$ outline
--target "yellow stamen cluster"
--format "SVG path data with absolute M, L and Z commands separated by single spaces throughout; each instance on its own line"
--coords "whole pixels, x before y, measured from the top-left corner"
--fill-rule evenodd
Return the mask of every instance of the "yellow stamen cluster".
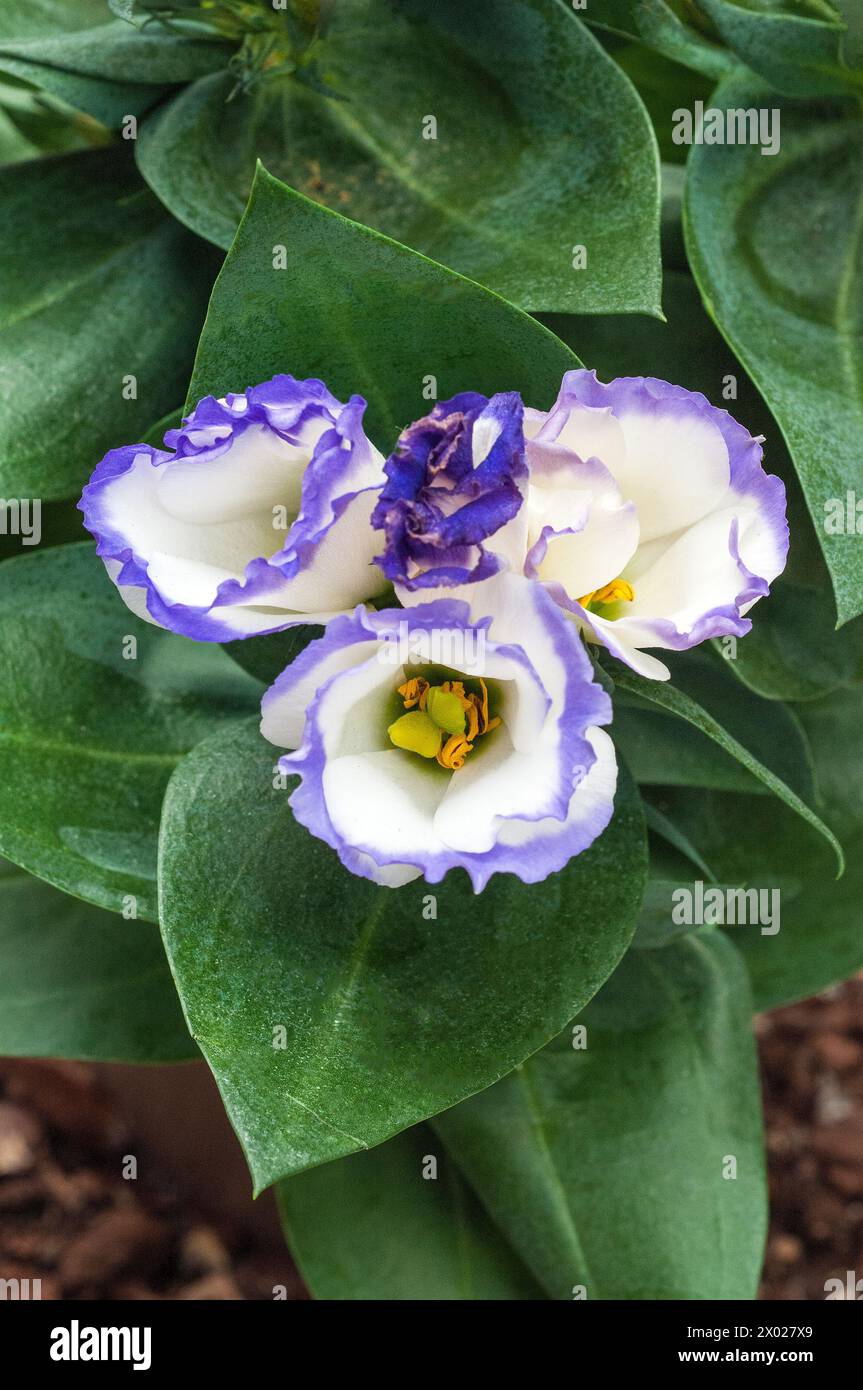
M 587 607 L 593 604 L 603 604 L 621 601 L 631 602 L 634 598 L 634 590 L 630 584 L 621 578 L 617 578 L 609 583 L 585 595 L 578 600 L 582 607 Z
M 389 729 L 390 737 L 397 746 L 406 747 L 422 756 L 434 756 L 441 767 L 453 771 L 462 768 L 477 739 L 499 725 L 501 721 L 499 717 L 490 718 L 488 694 L 485 682 L 480 678 L 480 694 L 466 692 L 463 681 L 445 681 L 439 686 L 433 686 L 421 677 L 412 677 L 397 689 L 407 711 L 416 710 L 425 716 L 428 722 L 421 731 L 415 731 L 409 742 L 399 728 L 406 716 L 395 722 Z M 438 732 L 437 749 L 431 752 L 434 741 L 431 725 Z M 461 712 L 459 721 L 452 717 L 459 708 Z M 461 731 L 453 727 L 458 721 L 462 723 Z

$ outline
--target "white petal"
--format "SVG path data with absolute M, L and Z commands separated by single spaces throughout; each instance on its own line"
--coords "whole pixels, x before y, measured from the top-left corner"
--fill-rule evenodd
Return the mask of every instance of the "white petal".
M 584 826 L 586 834 L 595 839 L 596 820 L 608 819 L 616 791 L 617 777 L 617 765 L 614 745 L 608 734 L 596 725 L 586 730 L 586 736 L 596 755 L 596 760 L 576 787 L 569 805 L 566 822 L 549 819 L 532 823 L 515 820 L 506 821 L 501 824 L 498 836 L 498 842 L 512 846 L 528 845 L 539 835 L 555 836 L 562 835 L 571 836 L 575 827 Z
M 491 849 L 499 837 L 498 832 L 502 817 L 517 816 L 534 819 L 547 808 L 549 785 L 549 757 L 515 753 L 506 727 L 500 727 L 489 734 L 489 748 L 479 747 L 467 760 L 464 767 L 453 775 L 435 816 L 434 831 L 451 848 L 467 852 L 484 853 Z
M 167 602 L 207 606 L 214 600 L 219 583 L 231 578 L 242 579 L 249 557 L 270 555 L 278 548 L 280 533 L 273 530 L 272 512 L 211 525 L 199 525 L 171 516 L 162 506 L 158 490 L 159 475 L 167 465 L 152 465 L 148 452 L 137 454 L 133 467 L 112 481 L 105 491 L 103 505 L 103 523 L 126 537 L 135 553 L 147 559 L 149 574 Z
M 323 790 L 329 817 L 337 834 L 349 844 L 367 848 L 374 846 L 387 856 L 424 859 L 431 853 L 443 853 L 446 847 L 434 833 L 434 815 L 450 780 L 444 771 L 396 748 L 381 751 L 337 757 L 327 763 L 323 776 Z
M 556 429 L 557 411 L 552 411 L 548 426 L 541 433 L 540 437 L 552 440 L 561 448 L 573 450 L 583 462 L 597 457 L 617 479 L 625 466 L 627 446 L 621 424 L 613 414 L 610 407 L 593 407 L 575 405 L 568 409 L 562 428 Z
M 319 610 L 345 610 L 385 592 L 387 582 L 379 568 L 373 564 L 373 558 L 381 549 L 381 535 L 370 526 L 370 515 L 377 498 L 376 490 L 368 489 L 351 500 L 317 545 L 311 558 L 304 568 L 279 591 L 278 600 L 280 606 L 311 614 Z
M 600 618 L 594 614 L 589 614 L 586 626 L 588 631 L 617 658 L 624 662 L 637 673 L 648 679 L 670 680 L 670 671 L 663 662 L 643 649 L 647 646 L 660 648 L 668 646 L 645 626 L 632 619 L 624 618 L 613 621 Z
M 642 543 L 673 533 L 705 516 L 717 506 L 727 493 L 730 479 L 730 468 L 727 448 L 720 430 L 711 420 L 693 412 L 648 412 L 621 408 L 619 419 L 626 445 L 626 457 L 622 465 L 604 460 L 611 469 L 625 497 L 636 502 Z
M 725 508 L 706 517 L 677 536 L 640 576 L 634 586 L 635 598 L 627 607 L 626 618 L 662 618 L 671 620 L 681 633 L 688 631 L 699 618 L 718 606 L 731 605 L 744 586 L 744 580 L 729 547 L 730 532 L 737 509 Z M 655 638 L 648 645 L 656 645 Z
M 157 489 L 159 503 L 169 515 L 183 521 L 206 525 L 269 513 L 275 505 L 285 506 L 291 520 L 299 509 L 302 478 L 317 439 L 330 425 L 318 417 L 305 428 L 301 446 L 290 444 L 263 424 L 255 424 L 236 437 L 228 450 L 212 458 L 202 457 L 178 458 L 159 467 Z
M 478 468 L 485 460 L 502 431 L 503 425 L 498 407 L 494 401 L 490 401 L 488 405 L 479 414 L 473 424 L 471 437 L 472 451 L 472 461 L 474 469 Z
M 377 638 L 370 638 L 368 642 L 357 642 L 335 648 L 300 674 L 291 668 L 265 695 L 262 705 L 261 731 L 264 737 L 279 748 L 296 749 L 302 741 L 306 719 L 306 713 L 318 690 L 337 674 L 363 663 L 369 663 L 373 670 L 375 665 L 374 658 L 379 648 Z M 391 679 L 395 670 L 391 667 Z

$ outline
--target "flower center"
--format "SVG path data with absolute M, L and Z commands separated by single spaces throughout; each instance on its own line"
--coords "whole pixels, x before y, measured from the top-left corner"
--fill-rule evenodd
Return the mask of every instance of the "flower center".
M 429 759 L 434 758 L 440 766 L 450 771 L 456 771 L 462 768 L 476 741 L 501 723 L 500 717 L 490 718 L 488 692 L 485 682 L 479 678 L 479 693 L 466 690 L 464 681 L 448 680 L 434 686 L 422 677 L 411 677 L 398 687 L 406 712 L 388 727 L 388 735 L 393 745 Z
M 329 10 L 325 0 L 289 0 L 275 5 L 274 0 L 173 0 L 135 0 L 134 14 L 144 29 L 149 22 L 160 25 L 164 29 L 194 38 L 204 33 L 214 34 L 222 40 L 240 45 L 228 62 L 228 70 L 238 81 L 231 96 L 247 91 L 262 80 L 294 75 L 332 96 L 316 73 L 313 52 L 327 25 Z
M 609 583 L 591 592 L 577 600 L 583 607 L 588 608 L 603 604 L 608 604 L 620 601 L 631 602 L 635 598 L 634 591 L 630 583 L 619 577 Z

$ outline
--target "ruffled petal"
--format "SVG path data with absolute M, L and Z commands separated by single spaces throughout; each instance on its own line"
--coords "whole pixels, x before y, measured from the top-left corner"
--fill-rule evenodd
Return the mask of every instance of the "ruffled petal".
M 414 422 L 403 432 L 385 467 L 387 478 L 372 516 L 372 524 L 383 532 L 384 548 L 376 561 L 398 590 L 419 591 L 422 599 L 432 590 L 481 582 L 499 571 L 506 562 L 502 550 L 485 546 L 490 537 L 499 536 L 504 547 L 512 547 L 515 538 L 509 528 L 522 507 L 526 470 L 522 424 L 523 406 L 517 393 L 503 393 L 490 398 L 469 391 L 436 405 L 428 416 Z
M 621 378 L 603 385 L 591 371 L 567 373 L 557 403 L 543 420 L 537 412 L 526 412 L 530 472 L 545 478 L 551 467 L 543 451 L 570 453 L 569 508 L 577 511 L 583 500 L 578 490 L 578 472 L 585 454 L 597 452 L 590 465 L 606 469 L 634 514 L 628 515 L 606 490 L 606 513 L 591 499 L 584 526 L 544 526 L 529 553 L 525 571 L 542 579 L 557 602 L 576 617 L 586 634 L 645 676 L 666 680 L 669 669 L 643 648 L 685 649 L 714 636 L 748 633 L 751 623 L 745 615 L 784 567 L 788 545 L 784 484 L 763 470 L 761 444 L 725 411 L 714 408 L 704 396 L 653 378 Z M 633 600 L 602 604 L 599 612 L 590 607 L 590 595 L 616 578 L 624 579 L 633 589 Z M 637 525 L 637 543 L 627 555 Z M 563 477 L 563 462 L 554 463 Z
M 366 402 L 355 396 L 343 407 L 317 379 L 303 382 L 282 375 L 241 395 L 203 399 L 179 429 L 166 433 L 166 450 L 140 444 L 111 451 L 97 467 L 80 500 L 85 522 L 98 541 L 98 550 L 127 604 L 140 614 L 142 604 L 133 594 L 142 590 L 148 617 L 160 625 L 200 640 L 222 641 L 280 630 L 293 624 L 322 622 L 384 591 L 386 581 L 372 563 L 376 544 L 369 520 L 375 494 L 383 479 L 383 459 L 366 438 L 361 424 Z
M 275 744 L 297 749 L 280 760 L 280 767 L 302 779 L 290 796 L 296 819 L 335 849 L 349 870 L 380 882 L 400 883 L 419 873 L 435 884 L 452 868 L 465 868 L 478 892 L 495 872 L 538 875 L 540 863 L 562 867 L 576 843 L 588 843 L 589 827 L 607 823 L 612 811 L 613 785 L 605 778 L 587 780 L 597 757 L 590 729 L 611 718 L 609 697 L 592 681 L 592 670 L 575 629 L 541 586 L 516 576 L 504 576 L 469 588 L 473 608 L 453 599 L 375 614 L 359 609 L 350 618 L 339 618 L 289 666 L 263 700 L 262 732 Z M 504 722 L 479 740 L 463 768 L 454 773 L 391 744 L 387 734 L 396 688 L 405 679 L 405 628 L 412 642 L 423 632 L 431 640 L 461 636 L 466 651 L 470 632 L 482 636 L 469 675 L 486 677 L 495 693 L 495 712 Z M 502 833 L 503 825 L 536 825 L 543 848 L 539 858 L 531 852 L 532 832 L 526 829 L 517 851 Z M 609 798 L 601 816 L 591 800 L 610 787 Z M 567 835 L 549 835 L 551 821 L 571 827 Z M 582 782 L 589 794 L 577 798 Z

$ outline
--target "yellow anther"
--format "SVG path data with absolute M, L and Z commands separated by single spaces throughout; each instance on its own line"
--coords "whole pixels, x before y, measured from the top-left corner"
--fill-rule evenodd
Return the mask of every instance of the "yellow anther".
M 617 578 L 606 585 L 588 593 L 578 600 L 582 607 L 587 607 L 592 604 L 603 604 L 621 601 L 631 602 L 634 598 L 634 590 L 628 582 L 621 578 Z
M 429 683 L 418 676 L 407 681 L 398 688 L 398 693 L 403 698 L 405 709 L 410 710 L 417 704 L 421 710 L 425 709 L 426 694 L 429 688 Z
M 480 677 L 480 685 L 482 694 L 480 712 L 480 732 L 485 733 L 500 724 L 501 720 L 498 718 L 489 721 L 489 708 L 487 687 L 484 681 Z
M 476 739 L 494 729 L 503 721 L 498 717 L 490 718 L 488 690 L 484 680 L 479 679 L 481 694 L 466 693 L 463 681 L 447 681 L 436 687 L 420 677 L 413 677 L 397 688 L 406 709 L 410 711 L 389 727 L 389 737 L 396 746 L 424 757 L 434 757 L 443 768 L 454 771 L 463 767 Z M 434 730 L 437 734 L 438 744 L 434 740 Z
M 466 731 L 468 739 L 472 742 L 478 735 L 480 731 L 479 726 L 479 717 L 477 705 L 473 700 L 466 701 L 467 731 Z
M 437 762 L 447 770 L 458 770 L 463 767 L 467 756 L 472 750 L 472 745 L 465 735 L 452 735 L 444 744 L 437 754 Z

